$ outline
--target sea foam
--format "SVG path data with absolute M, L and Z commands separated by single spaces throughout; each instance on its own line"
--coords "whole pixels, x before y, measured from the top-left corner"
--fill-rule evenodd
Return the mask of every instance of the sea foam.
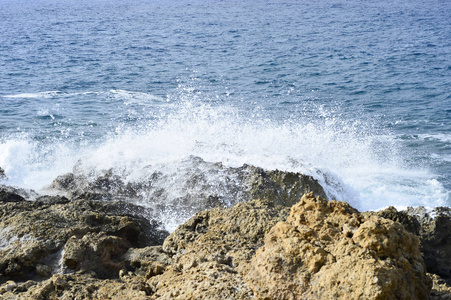
M 195 99 L 190 91 L 184 97 L 168 102 L 165 110 L 161 110 L 160 115 L 135 124 L 119 124 L 115 130 L 100 140 L 65 141 L 60 139 L 52 141 L 38 142 L 26 137 L 4 138 L 0 145 L 0 164 L 8 177 L 7 184 L 40 190 L 46 187 L 57 176 L 75 170 L 94 175 L 110 169 L 126 181 L 138 181 L 144 176 L 148 176 L 149 171 L 172 174 L 171 186 L 161 188 L 177 190 L 177 196 L 184 191 L 173 187 L 178 184 L 182 185 L 187 176 L 177 177 L 178 171 L 189 156 L 197 156 L 208 162 L 220 162 L 226 166 L 237 167 L 248 164 L 271 170 L 277 169 L 311 175 L 323 185 L 329 198 L 346 201 L 360 210 L 374 210 L 392 205 L 400 207 L 423 205 L 428 206 L 446 205 L 448 194 L 436 177 L 426 168 L 407 164 L 401 144 L 395 135 L 367 120 L 344 118 L 337 109 L 314 104 L 286 118 L 274 118 L 261 110 L 244 111 L 231 105 L 211 103 Z M 153 101 L 155 97 L 126 91 L 110 91 L 109 93 L 128 101 Z

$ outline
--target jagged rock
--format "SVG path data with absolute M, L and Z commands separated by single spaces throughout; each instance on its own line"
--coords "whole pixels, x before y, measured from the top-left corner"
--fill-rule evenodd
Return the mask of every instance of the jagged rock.
M 430 299 L 433 300 L 451 300 L 451 287 L 439 276 L 435 274 L 428 274 L 431 279 L 432 279 L 433 285 L 431 292 L 431 295 Z
M 244 272 L 249 268 L 248 263 L 258 247 L 262 245 L 264 235 L 279 221 L 283 220 L 288 216 L 289 208 L 277 205 L 268 200 L 256 200 L 238 204 L 231 208 L 223 209 L 217 208 L 197 214 L 171 234 L 164 242 L 163 249 L 173 255 L 173 262 L 162 275 L 151 277 L 149 281 L 153 291 L 153 299 L 253 299 L 253 293 L 244 281 L 240 271 Z
M 92 276 L 92 274 L 84 274 L 78 273 L 76 274 L 55 274 L 50 278 L 41 282 L 29 281 L 19 284 L 1 295 L 1 299 L 16 300 L 62 300 L 85 299 L 108 299 L 115 300 L 132 299 L 140 300 L 149 299 L 150 289 L 143 277 L 130 277 L 122 279 L 118 279 L 100 280 Z
M 95 271 L 99 277 L 106 278 L 117 277 L 119 270 L 123 268 L 123 261 L 119 258 L 130 248 L 161 244 L 167 235 L 165 231 L 159 230 L 157 222 L 151 222 L 139 216 L 127 214 L 123 209 L 124 205 L 113 202 L 106 203 L 84 200 L 70 201 L 63 197 L 42 197 L 34 201 L 26 201 L 15 196 L 10 195 L 8 199 L 15 198 L 21 201 L 0 201 L 0 282 L 9 279 L 25 280 L 26 279 L 48 277 L 55 273 L 60 273 L 71 270 Z M 132 207 L 128 203 L 126 207 Z
M 173 263 L 170 255 L 163 251 L 162 246 L 149 246 L 151 247 L 139 248 L 131 248 L 124 254 L 122 258 L 125 262 L 126 266 L 129 270 L 133 270 L 134 274 L 144 276 L 147 278 L 162 274 L 165 271 L 166 267 Z
M 420 251 L 417 237 L 409 233 L 398 223 L 374 216 L 367 218 L 344 202 L 328 201 L 309 195 L 303 197 L 299 203 L 293 206 L 286 222 L 281 222 L 274 226 L 265 238 L 265 245 L 258 250 L 251 262 L 252 267 L 244 277 L 259 299 L 427 299 L 431 288 L 430 280 L 427 276 Z
M 290 207 L 299 201 L 299 200 L 303 195 L 311 192 L 323 198 L 327 198 L 323 189 L 319 183 L 310 176 L 303 175 L 299 173 L 287 172 L 277 170 L 265 171 L 264 169 L 246 165 L 242 168 L 248 171 L 248 176 L 245 180 L 249 188 L 250 199 L 272 199 L 275 204 L 282 205 Z
M 288 216 L 289 208 L 274 204 L 274 202 L 265 199 L 263 200 L 255 200 L 238 204 L 230 208 L 224 209 L 218 208 L 198 213 L 184 224 L 180 226 L 164 241 L 163 246 L 164 251 L 173 255 L 183 253 L 203 251 L 206 256 L 213 255 L 215 256 L 214 260 L 221 263 L 225 262 L 229 265 L 238 266 L 241 262 L 250 259 L 256 248 L 262 245 L 263 239 L 265 235 L 270 229 L 274 225 L 279 221 L 283 220 Z
M 450 285 L 451 283 L 451 230 L 451 209 L 447 207 L 438 207 L 428 211 L 425 207 L 409 208 L 405 211 L 397 211 L 395 208 L 391 207 L 376 214 L 379 216 L 399 222 L 408 230 L 414 233 L 419 237 L 421 250 L 423 254 L 426 267 L 428 272 L 438 275 Z
M 417 218 L 407 213 L 402 211 L 398 211 L 392 206 L 388 207 L 388 208 L 378 212 L 377 213 L 378 216 L 397 222 L 403 225 L 407 231 L 408 231 L 418 236 L 420 234 L 421 226 Z
M 451 213 L 451 209 L 447 207 L 438 207 L 428 212 L 422 207 L 416 209 L 410 208 L 407 211 L 408 214 L 417 218 L 421 225 L 420 236 L 421 248 L 424 255 L 424 259 L 428 272 L 436 274 L 440 276 L 449 284 L 451 284 Z
M 281 221 L 286 217 L 287 211 L 270 201 L 260 200 L 239 204 L 229 209 L 215 209 L 199 213 L 179 228 L 164 241 L 163 249 L 172 255 L 173 264 L 168 266 L 163 274 L 151 277 L 148 281 L 155 299 L 207 299 L 212 298 L 245 299 L 428 299 L 432 283 L 426 273 L 416 236 L 406 231 L 400 224 L 375 216 L 366 217 L 345 203 L 334 201 L 329 202 L 310 194 L 293 206 L 286 222 Z M 269 229 L 277 221 L 276 225 Z
M 7 178 L 4 170 L 0 167 L 0 180 L 5 179 Z
M 298 173 L 286 172 L 277 170 L 271 171 L 248 165 L 237 168 L 227 167 L 220 163 L 212 163 L 206 162 L 200 158 L 192 156 L 181 162 L 179 167 L 175 170 L 163 172 L 154 170 L 150 167 L 144 168 L 139 181 L 123 181 L 124 176 L 117 175 L 113 169 L 103 170 L 88 174 L 77 165 L 73 172 L 60 176 L 53 181 L 49 188 L 64 194 L 71 198 L 79 198 L 97 200 L 118 200 L 125 199 L 137 201 L 144 199 L 152 199 L 157 210 L 184 211 L 188 217 L 199 211 L 216 207 L 229 207 L 237 203 L 260 198 L 272 199 L 276 204 L 291 206 L 305 193 L 312 192 L 323 197 L 327 197 L 320 184 L 314 178 Z
M 4 190 L 0 190 L 0 202 L 18 202 L 25 201 L 25 199 L 21 196 L 12 192 L 11 192 Z
M 40 195 L 36 192 L 33 190 L 26 189 L 20 188 L 4 185 L 0 185 L 0 193 L 4 195 L 4 196 L 0 198 L 0 201 L 4 201 L 3 202 L 7 201 L 8 197 L 8 195 L 11 196 L 18 198 L 17 196 L 19 196 L 25 199 L 35 199 L 39 197 Z M 6 197 L 6 198 L 3 197 L 7 196 Z
M 256 175 L 257 181 L 255 195 L 273 195 L 258 186 L 284 190 L 294 188 L 281 197 L 281 192 L 275 192 L 274 199 L 258 199 L 237 204 L 229 208 L 219 207 L 199 212 L 165 239 L 167 233 L 158 229 L 158 225 L 143 218 L 153 212 L 129 203 L 112 201 L 71 200 L 58 196 L 39 197 L 33 202 L 21 199 L 17 201 L 0 201 L 0 299 L 250 299 L 448 299 L 449 289 L 445 281 L 434 274 L 427 275 L 420 250 L 417 237 L 410 233 L 399 223 L 380 217 L 375 213 L 361 214 L 346 203 L 326 200 L 308 194 L 290 209 L 291 196 L 301 192 L 300 185 L 296 187 L 296 174 L 263 171 L 266 175 Z M 418 231 L 417 222 L 408 213 L 399 215 L 391 208 L 379 214 L 406 223 L 412 232 Z M 420 220 L 420 232 L 429 225 L 434 230 L 447 225 L 445 221 L 435 222 L 426 212 Z M 442 241 L 446 234 L 436 233 L 430 236 Z
M 96 299 L 100 297 L 111 299 L 153 299 L 253 299 L 252 292 L 246 285 L 241 275 L 235 270 L 235 266 L 249 261 L 255 251 L 262 243 L 265 234 L 276 222 L 287 218 L 290 209 L 274 205 L 271 201 L 257 200 L 247 203 L 242 203 L 228 209 L 217 208 L 209 211 L 199 213 L 186 224 L 179 227 L 165 243 L 166 253 L 161 246 L 130 249 L 121 257 L 132 272 L 122 272 L 121 280 L 108 280 L 100 281 L 89 276 L 73 275 L 56 275 L 45 281 L 23 289 L 22 293 L 14 292 L 21 297 L 12 299 L 71 299 L 69 295 L 83 299 Z M 77 244 L 83 244 L 82 240 Z

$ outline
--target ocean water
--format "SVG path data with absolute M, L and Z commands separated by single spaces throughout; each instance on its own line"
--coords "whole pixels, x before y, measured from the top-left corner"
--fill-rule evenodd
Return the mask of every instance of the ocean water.
M 347 201 L 360 210 L 376 210 L 392 205 L 399 207 L 424 205 L 430 207 L 451 204 L 451 3 L 445 0 L 317 1 L 269 0 L 242 1 L 198 0 L 79 0 L 0 0 L 0 165 L 8 176 L 2 183 L 47 193 L 47 186 L 58 176 L 75 170 L 92 175 L 111 170 L 126 181 L 138 181 L 148 176 L 148 171 L 171 174 L 171 182 L 163 188 L 178 191 L 176 197 L 181 196 L 187 171 L 197 172 L 188 162 L 193 155 L 211 163 L 221 162 L 224 166 L 235 167 L 248 164 L 264 168 L 300 172 L 311 175 L 322 183 L 330 198 Z M 146 205 L 152 206 L 152 199 L 146 198 Z M 212 176 L 208 181 L 223 180 Z

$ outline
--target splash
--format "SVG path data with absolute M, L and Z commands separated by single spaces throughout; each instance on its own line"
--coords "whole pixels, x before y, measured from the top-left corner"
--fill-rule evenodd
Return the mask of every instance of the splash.
M 212 100 L 195 89 L 188 87 L 162 101 L 149 94 L 114 90 L 107 93 L 121 99 L 126 107 L 130 102 L 153 106 L 157 100 L 166 104 L 157 110 L 159 115 L 152 111 L 152 118 L 143 115 L 137 123 L 121 123 L 101 140 L 63 141 L 59 139 L 41 142 L 26 137 L 3 140 L 0 145 L 0 164 L 8 177 L 8 184 L 41 190 L 59 175 L 76 170 L 94 178 L 106 170 L 110 170 L 128 182 L 138 182 L 150 174 L 160 173 L 168 175 L 169 181 L 160 181 L 162 190 L 173 192 L 173 198 L 180 197 L 184 190 L 176 187 L 186 184 L 190 167 L 186 164 L 187 158 L 195 156 L 212 163 L 218 162 L 229 167 L 238 167 L 247 164 L 270 170 L 279 170 L 297 172 L 312 176 L 322 184 L 329 198 L 346 201 L 360 210 L 378 209 L 392 205 L 400 207 L 421 205 L 428 206 L 444 205 L 448 196 L 446 191 L 434 175 L 426 169 L 408 165 L 401 144 L 395 135 L 369 120 L 345 117 L 341 107 L 328 107 L 309 102 L 289 116 L 274 116 L 259 108 L 242 107 Z M 217 174 L 208 179 L 213 182 L 220 179 Z M 143 113 L 150 113 L 148 108 Z

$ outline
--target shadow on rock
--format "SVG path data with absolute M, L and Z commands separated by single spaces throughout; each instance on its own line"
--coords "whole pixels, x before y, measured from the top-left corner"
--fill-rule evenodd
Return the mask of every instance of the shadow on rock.
M 6 192 L 0 192 L 0 278 L 4 281 L 8 280 L 45 279 L 57 273 L 69 273 L 77 271 L 94 272 L 97 278 L 114 278 L 119 276 L 119 271 L 125 266 L 121 256 L 133 247 L 144 247 L 154 245 L 161 245 L 168 233 L 160 228 L 156 221 L 150 221 L 138 215 L 143 208 L 116 202 L 103 202 L 86 200 L 82 199 L 71 201 L 64 197 L 56 196 L 45 196 L 33 201 L 27 201 L 17 195 Z

